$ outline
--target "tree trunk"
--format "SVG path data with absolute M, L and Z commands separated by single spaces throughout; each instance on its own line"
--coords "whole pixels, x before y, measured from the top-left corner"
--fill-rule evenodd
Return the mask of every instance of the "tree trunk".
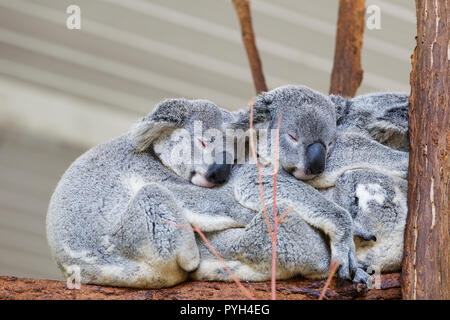
M 330 94 L 340 95 L 347 97 L 353 97 L 362 82 L 363 72 L 361 65 L 361 53 L 364 28 L 365 4 L 365 0 L 339 0 L 339 8 L 337 28 L 334 61 L 333 68 L 331 77 Z
M 417 45 L 412 57 L 412 70 L 410 78 L 411 88 L 409 119 L 410 146 L 408 186 L 408 215 L 406 228 L 402 277 L 402 293 L 404 299 L 450 299 L 449 183 L 450 182 L 449 163 L 450 135 L 448 72 L 448 33 L 449 5 L 448 0 L 416 0 L 417 26 Z
M 251 17 L 249 4 L 249 0 L 233 0 L 233 4 L 237 13 L 240 22 L 242 38 L 246 51 L 250 66 L 256 93 L 257 94 L 268 90 L 265 80 L 263 72 L 262 65 L 259 54 L 256 44 L 253 30 Z

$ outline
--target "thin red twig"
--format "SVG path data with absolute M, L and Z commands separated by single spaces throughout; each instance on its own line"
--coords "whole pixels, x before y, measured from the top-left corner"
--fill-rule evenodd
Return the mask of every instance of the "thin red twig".
M 323 300 L 323 299 L 330 284 L 332 278 L 335 273 L 336 272 L 339 265 L 339 263 L 337 262 L 331 262 L 330 267 L 330 271 L 326 282 L 325 285 L 322 290 L 320 295 L 319 300 Z
M 293 208 L 294 207 L 290 207 L 281 215 L 280 216 L 278 219 L 278 222 L 282 222 L 282 220 Z
M 277 209 L 277 185 L 278 163 L 278 153 L 279 137 L 279 133 L 282 116 L 282 114 L 279 115 L 276 133 L 275 146 L 273 162 L 273 168 L 274 172 L 273 179 L 273 215 L 274 221 L 272 239 L 272 251 L 271 284 L 271 299 L 276 301 L 276 268 L 277 246 L 277 240 L 278 222 L 279 224 Z
M 250 119 L 249 124 L 250 130 L 249 128 L 250 134 L 250 145 L 253 159 L 254 159 L 256 167 L 257 167 L 258 175 L 259 189 L 262 208 L 267 228 L 271 237 L 272 237 L 272 230 L 267 210 L 265 203 L 263 191 L 262 174 L 262 167 L 258 160 L 255 147 L 254 136 L 253 124 L 254 104 L 253 98 L 250 102 Z

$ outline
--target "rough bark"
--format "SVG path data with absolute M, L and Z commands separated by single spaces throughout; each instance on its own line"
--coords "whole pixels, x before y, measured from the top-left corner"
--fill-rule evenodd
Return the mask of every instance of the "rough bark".
M 409 118 L 410 150 L 408 186 L 408 215 L 406 228 L 402 278 L 402 293 L 404 299 L 450 299 L 450 274 L 449 191 L 450 173 L 449 168 L 450 128 L 448 74 L 449 4 L 448 0 L 416 0 L 417 26 L 417 45 L 412 57 L 411 88 Z
M 256 93 L 257 94 L 268 90 L 263 72 L 262 65 L 259 54 L 256 44 L 252 24 L 249 1 L 247 0 L 233 0 L 233 4 L 237 14 L 240 22 L 241 32 L 243 42 L 247 55 L 250 66 Z
M 335 50 L 334 60 L 331 78 L 330 90 L 330 94 L 340 95 L 347 97 L 353 97 L 362 82 L 363 72 L 361 65 L 361 53 L 364 28 L 365 4 L 365 0 L 339 0 L 339 6 Z
M 224 299 L 246 299 L 234 283 L 214 282 L 187 282 L 171 288 L 163 289 L 145 290 L 125 288 L 108 287 L 93 285 L 82 285 L 79 290 L 70 290 L 66 288 L 66 283 L 58 281 L 29 279 L 4 276 L 0 276 L 0 300 L 12 299 L 16 300 L 23 299 L 49 300 L 58 299 L 129 299 L 152 300 L 177 300 L 196 299 L 201 300 Z M 381 275 L 382 279 L 380 289 L 369 289 L 364 285 L 347 282 L 342 287 L 336 288 L 336 279 L 333 279 L 324 299 L 334 300 L 339 299 L 348 300 L 353 299 L 376 300 L 401 299 L 399 273 Z M 310 299 L 317 300 L 326 281 L 316 281 L 301 279 L 277 281 L 277 298 L 281 300 L 301 300 Z M 253 282 L 244 284 L 257 299 L 270 299 L 270 282 Z

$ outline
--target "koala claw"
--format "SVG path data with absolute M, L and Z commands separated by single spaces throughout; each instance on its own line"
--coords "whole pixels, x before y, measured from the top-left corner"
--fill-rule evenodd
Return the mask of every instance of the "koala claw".
M 369 267 L 369 265 L 358 263 L 357 266 L 358 269 L 362 269 L 363 271 L 367 271 L 367 270 Z
M 355 275 L 353 278 L 353 283 L 360 283 L 365 284 L 367 285 L 371 280 L 371 276 L 362 269 L 361 268 L 357 268 Z
M 362 239 L 366 241 L 372 241 L 376 242 L 377 240 L 376 236 L 375 235 L 367 234 L 354 234 L 357 236 Z
M 377 241 L 377 239 L 375 235 L 365 230 L 361 227 L 355 226 L 354 233 L 354 235 L 364 240 L 369 241 Z

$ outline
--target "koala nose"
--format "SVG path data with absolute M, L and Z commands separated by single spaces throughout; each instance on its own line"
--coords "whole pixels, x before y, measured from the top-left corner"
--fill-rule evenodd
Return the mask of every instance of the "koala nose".
M 320 142 L 316 142 L 307 147 L 306 154 L 306 168 L 305 173 L 310 174 L 319 174 L 323 172 L 325 167 L 326 157 L 326 150 L 324 145 Z
M 225 182 L 228 178 L 231 172 L 231 169 L 232 165 L 230 164 L 226 164 L 226 154 L 224 151 L 223 156 L 223 162 L 220 164 L 215 163 L 211 166 L 208 169 L 208 170 L 205 175 L 206 180 L 211 183 L 217 184 L 221 184 Z
M 209 182 L 216 184 L 221 184 L 225 182 L 228 178 L 230 174 L 231 170 L 231 165 L 225 164 L 213 164 L 208 170 L 205 176 L 206 180 Z

